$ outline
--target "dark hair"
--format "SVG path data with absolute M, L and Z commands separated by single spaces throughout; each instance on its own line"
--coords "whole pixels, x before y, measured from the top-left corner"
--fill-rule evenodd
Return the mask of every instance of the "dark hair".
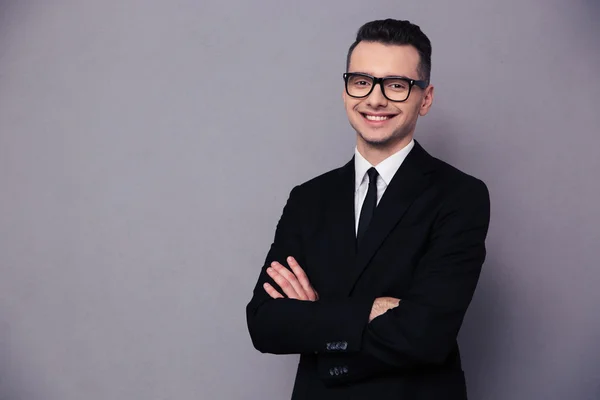
M 417 49 L 420 56 L 420 61 L 418 69 L 419 78 L 429 82 L 431 70 L 431 56 L 432 50 L 430 41 L 426 35 L 421 31 L 420 27 L 405 20 L 384 19 L 372 21 L 365 24 L 359 29 L 355 41 L 350 47 L 347 55 L 346 66 L 347 72 L 349 66 L 352 53 L 355 48 L 361 41 L 374 42 L 390 45 L 410 45 Z

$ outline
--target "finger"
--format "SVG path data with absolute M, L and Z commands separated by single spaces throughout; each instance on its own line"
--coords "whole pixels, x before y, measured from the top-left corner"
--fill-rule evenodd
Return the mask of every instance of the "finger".
M 294 257 L 289 256 L 287 260 L 293 272 L 297 278 L 299 282 L 307 296 L 309 300 L 313 301 L 317 300 L 318 296 L 316 292 L 313 288 L 306 274 Z
M 296 291 L 294 287 L 285 276 L 280 273 L 278 268 L 272 267 L 267 268 L 267 272 L 269 275 L 277 284 L 287 297 L 295 299 L 301 299 L 301 297 Z
M 279 263 L 274 263 L 273 268 L 288 281 L 298 295 L 300 300 L 308 300 L 309 298 L 305 292 L 303 287 L 296 277 L 296 275 Z
M 268 283 L 266 283 L 262 286 L 269 295 L 271 297 L 274 299 L 283 298 L 283 294 L 282 296 L 278 291 L 273 288 L 273 286 Z
M 295 299 L 296 298 L 302 300 L 308 300 L 308 296 L 306 295 L 302 286 L 299 282 L 296 276 L 288 269 L 279 263 L 277 262 L 273 262 L 272 267 L 279 275 L 285 279 L 286 283 L 290 285 L 296 295 Z

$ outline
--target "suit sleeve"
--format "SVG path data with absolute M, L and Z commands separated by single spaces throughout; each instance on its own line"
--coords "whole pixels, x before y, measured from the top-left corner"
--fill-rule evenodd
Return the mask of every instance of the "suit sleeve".
M 470 179 L 442 204 L 431 235 L 428 247 L 416 266 L 411 287 L 398 306 L 372 321 L 364 328 L 360 349 L 356 353 L 335 355 L 323 354 L 319 360 L 319 374 L 327 383 L 334 384 L 348 383 L 391 370 L 443 363 L 454 348 L 460 327 L 475 290 L 486 254 L 485 241 L 489 224 L 490 212 L 489 193 L 484 183 L 478 180 Z M 333 372 L 344 371 L 340 375 Z
M 275 237 L 262 268 L 251 299 L 246 308 L 247 325 L 254 347 L 263 353 L 284 354 L 310 354 L 318 352 L 333 352 L 342 348 L 347 351 L 358 351 L 361 345 L 362 336 L 374 299 L 373 297 L 358 298 L 324 299 L 314 302 L 291 299 L 273 299 L 264 291 L 263 284 L 269 281 L 276 289 L 278 285 L 266 274 L 266 269 L 274 260 L 289 268 L 285 260 L 289 256 L 293 256 L 299 261 L 300 265 L 304 265 L 303 227 L 307 226 L 308 215 L 310 208 L 302 196 L 302 187 L 298 186 L 292 190 L 276 229 Z

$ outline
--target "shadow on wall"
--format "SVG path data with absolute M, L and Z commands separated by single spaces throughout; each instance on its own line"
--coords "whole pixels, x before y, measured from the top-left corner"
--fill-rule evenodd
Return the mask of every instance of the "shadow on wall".
M 0 33 L 4 33 L 4 29 L 8 29 L 10 22 L 15 22 L 14 14 L 16 14 L 16 7 L 18 3 L 18 0 L 0 0 Z M 0 39 L 5 37 L 5 35 L 1 35 Z M 0 48 L 0 55 L 2 52 L 3 48 Z
M 462 360 L 467 382 L 469 397 L 475 399 L 494 398 L 494 388 L 502 387 L 507 375 L 502 371 L 498 362 L 505 350 L 506 336 L 506 324 L 509 319 L 508 301 L 506 300 L 507 290 L 502 279 L 498 279 L 498 272 L 503 268 L 502 263 L 492 250 L 488 254 L 476 292 L 465 319 L 459 337 Z
M 598 20 L 600 17 L 600 0 L 582 0 L 584 6 L 580 7 L 575 7 L 574 21 L 571 21 L 572 26 L 576 26 L 577 38 L 585 43 L 587 50 L 585 56 L 590 58 L 591 63 L 592 61 L 600 62 L 600 51 L 598 51 L 598 38 L 600 38 L 600 24 Z
M 6 321 L 0 320 L 0 400 L 19 400 L 20 398 L 15 392 L 15 388 L 11 386 L 13 379 L 12 379 L 10 346 L 9 325 Z
M 583 1 L 585 8 L 584 6 L 584 11 L 591 14 L 594 17 L 600 16 L 600 2 L 597 0 L 585 0 Z
M 452 118 L 436 109 L 438 113 L 435 121 L 419 134 L 427 151 L 434 156 L 472 175 L 484 180 L 490 190 L 492 213 L 488 237 L 486 242 L 487 254 L 480 279 L 472 302 L 468 310 L 459 335 L 460 349 L 467 382 L 469 397 L 475 399 L 494 398 L 493 387 L 502 386 L 501 376 L 505 375 L 501 370 L 497 361 L 505 350 L 503 347 L 506 342 L 506 323 L 510 319 L 507 296 L 510 290 L 502 276 L 503 264 L 501 253 L 494 244 L 494 190 L 489 180 L 478 174 L 479 168 L 478 164 L 488 161 L 495 150 L 483 141 L 475 154 L 455 141 L 463 135 L 458 132 L 458 125 L 452 122 Z M 470 164 L 464 165 L 466 159 Z
M 600 320 L 597 301 L 591 301 L 595 305 L 590 305 L 591 312 L 586 312 L 586 319 L 573 329 L 582 329 L 581 339 L 575 346 L 577 353 L 574 357 L 576 367 L 571 370 L 567 379 L 573 389 L 569 396 L 574 399 L 591 400 L 600 400 L 600 347 L 598 343 L 600 336 Z M 574 45 L 579 53 L 580 62 L 588 65 L 590 71 L 600 72 L 600 53 L 598 46 L 600 35 L 600 0 L 582 0 L 572 5 L 573 13 L 569 16 L 573 19 L 567 22 L 574 30 L 576 43 Z M 586 86 L 591 86 L 595 93 L 600 94 L 600 80 L 596 76 L 595 80 L 586 82 Z M 588 260 L 591 265 L 597 265 L 598 259 Z M 597 130 L 592 134 L 594 138 L 598 139 Z M 594 171 L 589 171 L 589 176 L 593 177 Z M 594 300 L 600 300 L 600 296 L 596 295 Z
M 0 308 L 0 400 L 19 400 L 23 397 L 18 395 L 15 383 L 14 370 L 14 366 L 15 360 L 11 350 L 10 323 L 5 320 L 4 312 Z M 10 42 L 15 45 L 7 33 L 11 25 L 20 22 L 18 15 L 23 8 L 23 3 L 20 9 L 17 7 L 19 4 L 18 0 L 0 0 L 0 71 L 6 62 L 4 56 Z M 0 277 L 3 271 L 0 268 Z M 2 77 L 0 74 L 0 82 Z

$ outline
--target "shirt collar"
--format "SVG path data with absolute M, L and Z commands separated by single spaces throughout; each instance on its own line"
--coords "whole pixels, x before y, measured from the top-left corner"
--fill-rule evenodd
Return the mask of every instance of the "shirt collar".
M 384 160 L 375 167 L 378 173 L 387 186 L 390 182 L 401 165 L 414 146 L 414 138 L 409 144 L 399 151 L 390 156 Z M 366 173 L 372 166 L 360 153 L 356 147 L 355 149 L 355 190 L 357 190 L 365 177 Z

